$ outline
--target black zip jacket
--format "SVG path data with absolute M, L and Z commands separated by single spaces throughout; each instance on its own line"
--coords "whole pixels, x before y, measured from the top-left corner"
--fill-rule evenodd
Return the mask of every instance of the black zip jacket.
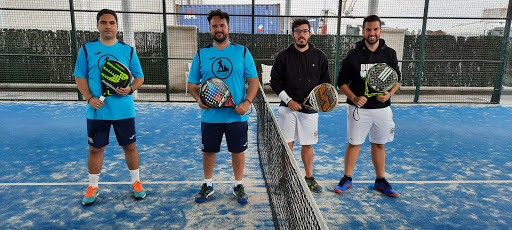
M 330 78 L 329 74 L 327 57 L 322 51 L 316 48 L 313 44 L 309 43 L 309 48 L 303 52 L 298 51 L 293 44 L 279 53 L 275 60 L 271 73 L 270 85 L 273 91 L 278 95 L 284 90 L 293 100 L 299 103 L 303 103 L 304 99 L 306 98 L 313 88 L 322 83 L 330 83 Z M 286 105 L 281 101 L 281 105 Z
M 338 88 L 346 83 L 356 96 L 363 96 L 365 91 L 365 80 L 361 77 L 366 76 L 367 68 L 363 69 L 367 63 L 368 64 L 385 63 L 392 67 L 398 74 L 399 78 L 399 82 L 401 82 L 401 75 L 399 69 L 396 51 L 386 45 L 383 39 L 379 39 L 379 47 L 373 52 L 367 48 L 364 39 L 356 43 L 356 48 L 351 50 L 343 61 L 339 73 L 337 82 Z M 390 107 L 390 100 L 383 102 L 378 101 L 375 97 L 370 97 L 367 102 L 362 108 L 372 109 Z M 347 104 L 355 105 L 351 100 L 347 98 Z M 370 92 L 374 92 L 370 87 Z

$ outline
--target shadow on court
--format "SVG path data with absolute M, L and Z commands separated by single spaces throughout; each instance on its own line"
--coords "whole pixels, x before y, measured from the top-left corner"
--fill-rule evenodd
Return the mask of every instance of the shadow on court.
M 224 144 L 218 156 L 214 175 L 215 197 L 201 205 L 194 202 L 194 196 L 199 190 L 202 180 L 202 167 L 199 124 L 200 112 L 195 104 L 167 103 L 137 103 L 137 144 L 140 152 L 141 176 L 148 195 L 145 200 L 136 200 L 131 196 L 128 172 L 122 151 L 112 132 L 100 179 L 100 196 L 98 202 L 86 208 L 80 204 L 87 185 L 87 143 L 84 104 L 71 102 L 0 102 L 0 126 L 4 131 L 4 137 L 0 139 L 0 219 L 0 228 L 79 228 L 216 229 L 273 229 L 271 212 L 258 161 L 255 140 L 255 114 L 251 115 L 249 139 L 244 180 L 249 196 L 249 204 L 239 205 L 231 193 L 233 180 L 230 157 Z M 323 194 L 313 194 L 329 228 L 337 229 L 509 229 L 512 222 L 511 193 L 512 158 L 510 151 L 512 144 L 509 133 L 512 128 L 512 107 L 449 105 L 397 105 L 393 107 L 396 126 L 395 141 L 387 145 L 387 178 L 400 194 L 398 198 L 390 198 L 371 190 L 375 176 L 369 152 L 369 143 L 364 143 L 353 174 L 354 184 L 345 194 L 334 194 L 333 189 L 343 173 L 343 156 L 346 145 L 346 106 L 341 105 L 332 112 L 321 114 L 319 128 L 320 141 L 315 147 L 314 177 L 325 187 Z M 301 168 L 300 149 L 296 148 L 295 158 Z

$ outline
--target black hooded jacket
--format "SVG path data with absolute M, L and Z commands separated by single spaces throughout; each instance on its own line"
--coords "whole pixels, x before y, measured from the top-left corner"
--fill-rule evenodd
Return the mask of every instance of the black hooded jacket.
M 396 51 L 386 45 L 383 39 L 379 39 L 379 47 L 373 52 L 367 48 L 364 39 L 356 43 L 356 48 L 351 50 L 343 61 L 339 73 L 337 82 L 338 88 L 346 83 L 356 96 L 363 96 L 365 91 L 365 82 L 363 78 L 371 65 L 378 63 L 385 63 L 392 67 L 398 74 L 400 83 L 401 79 L 401 75 L 399 69 Z M 390 100 L 383 102 L 378 101 L 375 97 L 369 97 L 367 103 L 362 108 L 372 109 L 390 107 Z M 351 100 L 347 98 L 347 104 L 355 105 Z
M 275 93 L 279 95 L 283 90 L 295 101 L 301 104 L 314 87 L 322 83 L 330 83 L 330 78 L 329 74 L 327 57 L 322 51 L 316 48 L 313 44 L 309 43 L 309 48 L 303 52 L 298 51 L 293 44 L 279 53 L 275 60 L 271 73 L 270 86 Z

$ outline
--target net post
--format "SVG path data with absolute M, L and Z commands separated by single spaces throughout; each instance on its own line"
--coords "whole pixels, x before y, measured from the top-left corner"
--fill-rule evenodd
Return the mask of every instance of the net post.
M 511 23 L 512 11 L 512 0 L 509 0 L 506 19 L 503 41 L 501 52 L 500 62 L 500 66 L 498 70 L 498 75 L 494 85 L 494 87 L 490 103 L 497 104 L 501 103 L 500 102 L 502 90 L 504 71 L 506 65 L 508 49 L 508 45 L 510 34 Z
M 428 14 L 429 0 L 425 0 L 424 13 L 423 17 L 422 30 L 420 44 L 419 56 L 419 60 L 417 74 L 416 88 L 414 100 L 415 103 L 418 103 L 420 94 L 421 78 L 423 74 L 424 56 L 425 45 L 426 35 L 426 27 Z

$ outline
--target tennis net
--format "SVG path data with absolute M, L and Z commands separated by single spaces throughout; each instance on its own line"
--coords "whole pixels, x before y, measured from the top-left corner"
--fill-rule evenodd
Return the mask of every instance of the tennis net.
M 287 144 L 284 140 L 283 135 L 278 126 L 276 119 L 264 93 L 260 84 L 260 88 L 254 101 L 254 105 L 256 109 L 258 122 L 257 129 L 257 136 L 259 160 L 266 186 L 275 228 L 278 229 L 328 229 L 328 228 L 307 185 Z

